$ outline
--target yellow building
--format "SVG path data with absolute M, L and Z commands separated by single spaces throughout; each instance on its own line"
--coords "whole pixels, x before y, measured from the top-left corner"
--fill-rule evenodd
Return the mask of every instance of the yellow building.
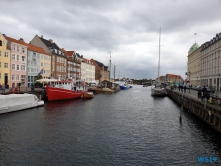
M 10 75 L 10 56 L 11 58 L 10 54 L 10 51 L 8 47 L 7 46 L 7 41 L 3 35 L 4 34 L 0 33 L 0 84 L 6 84 L 4 85 L 9 84 L 10 86 L 10 80 L 11 82 Z

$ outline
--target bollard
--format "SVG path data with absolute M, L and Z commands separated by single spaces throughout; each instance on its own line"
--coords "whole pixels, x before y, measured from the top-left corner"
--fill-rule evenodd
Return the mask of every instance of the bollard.
M 180 121 L 182 121 L 183 108 L 183 106 L 181 106 L 180 113 Z

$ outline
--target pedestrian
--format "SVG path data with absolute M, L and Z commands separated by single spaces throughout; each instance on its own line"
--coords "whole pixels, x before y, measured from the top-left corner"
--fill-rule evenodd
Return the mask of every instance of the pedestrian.
M 5 87 L 7 93 L 8 91 L 9 93 L 9 84 L 7 83 Z
M 203 94 L 202 92 L 202 101 L 204 97 L 205 99 L 207 95 L 207 88 L 206 90 L 205 85 L 202 90 Z
M 2 84 L 2 93 L 6 92 L 5 91 L 5 86 L 6 85 Z
M 183 85 L 181 85 L 180 87 L 182 94 L 183 92 Z
M 184 93 L 186 93 L 186 90 L 187 88 L 185 84 L 183 88 L 184 89 Z

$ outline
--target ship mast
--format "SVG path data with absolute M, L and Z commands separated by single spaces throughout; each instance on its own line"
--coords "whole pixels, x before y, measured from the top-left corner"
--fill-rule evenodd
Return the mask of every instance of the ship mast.
M 159 39 L 159 56 L 158 69 L 158 78 L 160 81 L 159 75 L 160 77 L 160 47 L 161 33 L 161 28 L 160 26 Z

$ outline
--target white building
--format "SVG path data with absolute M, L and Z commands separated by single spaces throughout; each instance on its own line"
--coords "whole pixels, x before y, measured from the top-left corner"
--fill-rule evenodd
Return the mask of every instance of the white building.
M 85 58 L 82 58 L 81 67 L 81 80 L 84 81 L 88 82 L 89 83 L 95 80 L 95 65 L 93 65 L 93 62 Z
M 209 41 L 205 43 L 200 47 L 202 47 L 201 52 L 201 85 L 206 86 L 206 85 L 214 87 L 215 90 L 220 91 L 221 91 L 221 80 L 220 82 L 221 74 L 221 51 L 221 33 L 219 33 Z

